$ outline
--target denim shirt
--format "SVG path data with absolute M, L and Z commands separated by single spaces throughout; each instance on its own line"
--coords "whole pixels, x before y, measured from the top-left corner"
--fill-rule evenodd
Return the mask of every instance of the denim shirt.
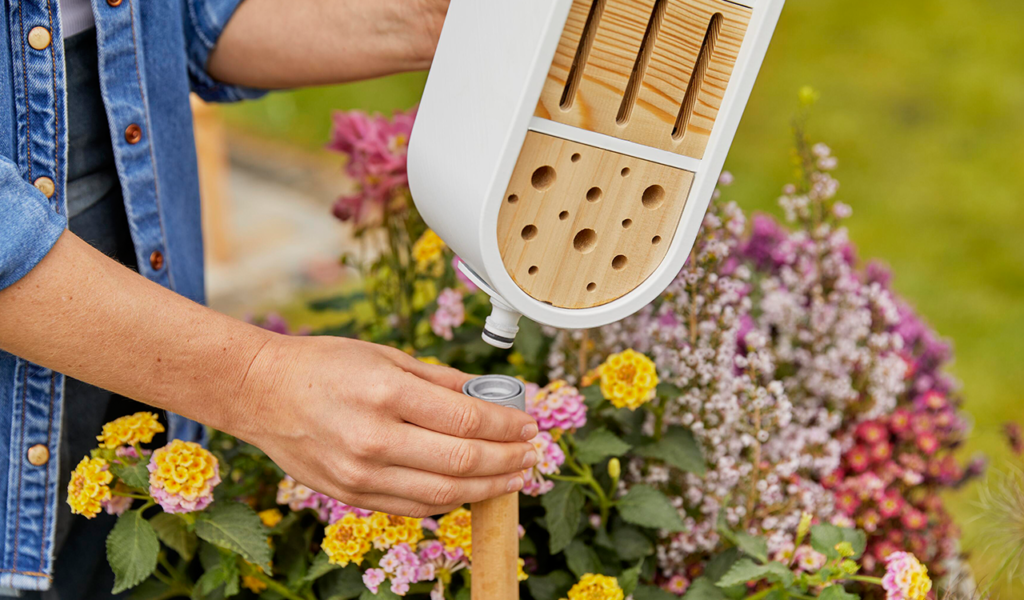
M 92 0 L 99 54 L 100 83 L 130 230 L 141 275 L 199 303 L 204 301 L 203 259 L 197 170 L 189 100 L 190 89 L 208 101 L 230 101 L 259 95 L 257 91 L 218 84 L 204 70 L 209 56 L 223 28 L 241 0 Z M 0 291 L 22 278 L 46 255 L 67 226 L 66 207 L 67 131 L 65 71 L 58 0 L 0 0 L 0 186 Z M 74 466 L 58 464 L 64 376 L 0 351 L 0 449 L 8 458 L 0 462 L 0 531 L 4 543 L 0 563 L 0 588 L 43 590 L 50 588 L 53 565 L 53 538 L 59 472 Z M 169 415 L 169 436 L 187 439 L 202 438 L 201 426 L 175 415 Z

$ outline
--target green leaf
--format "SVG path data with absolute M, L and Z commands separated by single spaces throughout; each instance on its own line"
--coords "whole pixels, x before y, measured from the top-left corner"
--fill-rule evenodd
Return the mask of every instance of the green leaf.
M 595 384 L 581 389 L 580 391 L 584 398 L 584 402 L 590 410 L 594 410 L 597 407 L 605 400 L 599 386 Z
M 195 532 L 200 538 L 218 546 L 242 555 L 246 560 L 263 568 L 266 573 L 271 573 L 270 561 L 272 553 L 267 541 L 268 533 L 257 514 L 248 506 L 237 502 L 216 502 L 208 511 L 200 513 L 195 524 Z
M 613 542 L 613 548 L 623 561 L 632 562 L 651 555 L 654 551 L 654 546 L 650 539 L 640 530 L 627 525 L 618 525 L 612 529 L 611 535 Z
M 671 398 L 677 398 L 682 396 L 683 392 L 680 388 L 672 384 L 666 383 L 659 383 L 656 388 L 656 394 L 658 397 Z
M 621 574 L 617 578 L 625 596 L 629 596 L 633 594 L 638 584 L 644 561 L 641 559 L 636 565 L 626 570 Z
M 706 471 L 706 463 L 701 450 L 691 431 L 687 428 L 674 426 L 667 430 L 661 440 L 637 448 L 637 453 L 644 457 L 658 459 L 683 471 L 703 475 Z
M 766 540 L 752 535 L 742 531 L 734 532 L 737 545 L 744 553 L 763 562 L 767 561 L 767 556 L 768 550 Z
M 536 555 L 537 551 L 536 545 L 532 538 L 527 535 L 520 539 L 519 546 L 519 556 L 532 556 Z
M 564 550 L 568 567 L 577 578 L 581 578 L 584 574 L 589 573 L 599 574 L 602 572 L 600 559 L 594 550 L 590 546 L 579 539 L 575 539 Z
M 667 591 L 655 586 L 647 585 L 639 585 L 633 594 L 634 600 L 678 600 L 679 597 Z
M 361 570 L 355 564 L 350 564 L 346 567 L 328 572 L 317 583 L 320 600 L 351 600 L 359 597 L 366 588 L 363 583 Z
M 828 524 L 819 524 L 811 527 L 811 544 L 813 549 L 831 559 L 838 558 L 839 554 L 834 547 L 845 540 L 842 530 L 835 526 Z
M 595 464 L 608 457 L 618 457 L 623 455 L 632 447 L 620 439 L 613 433 L 604 428 L 600 428 L 589 433 L 585 439 L 577 442 L 577 457 L 579 461 L 588 464 Z
M 859 559 L 865 552 L 867 541 L 867 537 L 864 531 L 850 528 L 843 528 L 841 531 L 843 536 L 843 540 L 850 543 L 855 553 L 852 559 Z
M 150 576 L 156 568 L 160 545 L 157 535 L 150 523 L 143 519 L 139 511 L 132 510 L 125 513 L 119 518 L 107 538 L 106 545 L 108 561 L 115 575 L 115 583 L 112 593 L 117 594 L 134 587 Z
M 558 600 L 566 596 L 570 588 L 574 585 L 575 581 L 572 575 L 565 571 L 558 570 L 544 576 L 532 575 L 526 582 L 531 595 L 536 600 Z
M 700 577 L 693 581 L 683 596 L 681 600 L 726 600 L 724 593 L 718 588 L 707 577 Z
M 314 559 L 306 575 L 301 581 L 307 583 L 312 582 L 337 569 L 341 566 L 330 563 L 327 554 L 321 551 Z
M 679 532 L 684 530 L 684 525 L 677 511 L 665 495 L 649 486 L 641 484 L 633 486 L 618 502 L 619 515 L 626 521 L 643 527 L 666 530 L 670 532 Z
M 718 587 L 727 588 L 736 585 L 756 582 L 764 580 L 774 583 L 782 583 L 786 586 L 792 585 L 794 574 L 784 565 L 777 562 L 772 562 L 761 566 L 748 559 L 742 559 L 734 564 L 730 570 L 717 583 Z
M 176 552 L 186 561 L 191 561 L 198 546 L 198 538 L 193 532 L 189 531 L 187 523 L 179 516 L 167 513 L 160 513 L 152 517 L 149 521 L 161 542 Z
M 203 574 L 193 588 L 192 600 L 200 600 L 214 598 L 226 598 L 238 594 L 240 590 L 239 585 L 239 579 L 240 575 L 235 557 L 235 555 L 221 553 L 219 562 Z
M 579 486 L 572 482 L 558 481 L 550 492 L 542 496 L 542 503 L 546 512 L 545 521 L 550 537 L 549 541 L 550 553 L 555 554 L 561 551 L 572 542 L 578 527 L 582 510 L 585 503 L 585 497 Z
M 704 571 L 704 576 L 713 583 L 717 582 L 720 578 L 726 574 L 731 568 L 741 557 L 741 551 L 737 548 L 730 548 L 710 558 Z
M 154 578 L 149 578 L 133 589 L 130 596 L 131 600 L 161 600 L 171 597 L 169 594 L 171 589 L 168 585 Z
M 313 312 L 323 312 L 327 311 L 344 312 L 353 306 L 351 305 L 366 299 L 366 294 L 363 292 L 355 292 L 357 293 L 318 300 L 310 303 L 309 306 Z
M 147 466 L 148 458 L 134 465 L 128 466 L 124 466 L 116 464 L 112 464 L 110 468 L 113 474 L 128 486 L 140 490 L 149 491 L 149 472 Z
M 467 588 L 462 588 L 457 592 L 455 600 L 472 600 L 471 595 L 471 590 Z
M 860 600 L 860 596 L 848 592 L 839 584 L 835 584 L 824 589 L 818 597 L 819 600 Z

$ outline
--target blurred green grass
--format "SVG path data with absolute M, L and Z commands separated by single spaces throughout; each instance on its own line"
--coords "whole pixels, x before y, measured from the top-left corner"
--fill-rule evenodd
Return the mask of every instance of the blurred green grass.
M 831 144 L 840 160 L 841 197 L 855 208 L 849 229 L 863 257 L 879 257 L 895 269 L 895 286 L 942 334 L 954 340 L 958 359 L 952 370 L 963 383 L 963 393 L 977 425 L 964 454 L 986 451 L 997 469 L 1008 457 L 998 428 L 1007 420 L 1024 421 L 1024 369 L 1019 364 L 1024 353 L 1024 37 L 1024 4 L 1017 0 L 898 2 L 878 0 L 789 0 L 727 163 L 737 182 L 726 194 L 746 208 L 778 214 L 774 200 L 791 175 L 789 125 L 800 86 L 811 85 L 822 93 L 809 127 L 813 137 Z M 355 108 L 386 112 L 414 105 L 425 81 L 424 74 L 408 74 L 372 82 L 271 95 L 262 101 L 226 108 L 229 124 L 313 149 L 327 142 L 331 110 Z M 975 489 L 950 497 L 955 513 L 966 523 Z M 975 555 L 973 563 L 982 579 L 1002 557 Z M 1001 589 L 1003 598 L 1024 597 L 1024 584 Z M 966 548 L 980 546 L 978 536 L 967 526 Z

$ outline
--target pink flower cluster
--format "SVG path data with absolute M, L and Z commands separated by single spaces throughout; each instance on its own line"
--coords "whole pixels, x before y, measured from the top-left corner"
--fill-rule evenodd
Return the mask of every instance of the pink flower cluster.
M 307 509 L 314 511 L 320 521 L 326 524 L 332 524 L 340 520 L 348 513 L 353 513 L 361 517 L 369 517 L 374 511 L 357 508 L 331 498 L 297 482 L 290 476 L 286 475 L 278 484 L 276 499 L 278 504 L 288 506 L 290 510 L 297 512 Z
M 577 389 L 563 381 L 559 380 L 551 383 L 543 388 L 537 389 L 535 385 L 527 389 L 527 404 L 526 408 L 529 415 L 536 419 L 540 430 L 545 431 L 557 430 L 564 431 L 573 431 L 584 426 L 587 420 L 587 408 L 584 402 L 584 398 Z
M 453 339 L 453 329 L 462 325 L 465 319 L 465 311 L 462 292 L 449 288 L 444 288 L 437 297 L 437 309 L 430 319 L 431 329 L 438 336 L 449 341 Z
M 434 562 L 423 558 L 412 549 L 409 544 L 403 543 L 392 548 L 380 559 L 379 568 L 371 568 L 364 572 L 363 581 L 366 586 L 373 594 L 377 594 L 380 586 L 388 578 L 391 583 L 391 591 L 398 596 L 405 596 L 408 592 L 411 584 L 433 580 L 436 576 L 436 567 Z
M 543 476 L 559 473 L 559 469 L 565 460 L 565 455 L 558 443 L 554 441 L 550 432 L 542 431 L 531 441 L 537 452 L 539 459 L 535 466 L 525 471 L 523 493 L 534 497 L 548 493 L 554 486 L 554 482 Z
M 371 116 L 359 111 L 339 112 L 334 115 L 334 126 L 331 140 L 327 148 L 344 154 L 349 158 L 344 171 L 361 187 L 357 193 L 339 198 L 334 205 L 333 214 L 342 221 L 351 221 L 359 225 L 379 220 L 388 203 L 408 186 L 407 165 L 407 150 L 415 115 L 414 111 L 398 112 L 390 119 L 379 115 Z

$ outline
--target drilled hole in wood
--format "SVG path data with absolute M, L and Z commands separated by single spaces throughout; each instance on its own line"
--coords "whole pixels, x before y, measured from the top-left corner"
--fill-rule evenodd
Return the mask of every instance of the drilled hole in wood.
M 518 195 L 514 194 L 508 196 L 507 200 L 509 204 L 515 204 L 519 199 Z
M 563 221 L 568 219 L 569 217 L 569 212 L 567 211 L 561 211 L 559 214 L 558 218 Z
M 662 239 L 661 236 L 654 236 L 652 239 L 652 244 L 655 245 L 661 244 L 660 243 Z
M 574 163 L 578 162 L 581 158 L 581 154 L 577 153 L 574 153 L 571 157 L 571 161 Z
M 592 282 L 588 284 L 586 288 L 588 292 L 591 292 L 595 291 L 597 286 L 595 282 Z
M 628 229 L 632 224 L 632 220 L 627 218 L 622 221 L 622 226 L 624 229 Z
M 534 171 L 531 180 L 533 187 L 539 191 L 543 191 L 551 187 L 554 183 L 556 179 L 556 170 L 550 166 L 543 166 Z
M 529 275 L 536 275 L 539 270 L 540 269 L 536 266 L 530 266 L 528 270 Z
M 523 239 L 529 241 L 536 237 L 538 233 L 538 228 L 532 224 L 528 225 L 522 229 L 521 235 Z
M 566 112 L 571 109 L 581 82 L 586 65 L 598 31 L 606 0 L 593 0 L 571 68 L 561 97 L 559 107 Z
M 583 254 L 586 254 L 593 251 L 596 246 L 597 238 L 596 232 L 592 229 L 587 228 L 580 231 L 576 234 L 573 241 L 573 245 L 576 250 Z
M 665 189 L 659 185 L 650 185 L 644 192 L 642 196 L 642 203 L 645 208 L 650 209 L 656 209 L 662 204 L 665 198 Z
M 671 136 L 675 141 L 679 141 L 685 136 L 688 125 L 693 113 L 707 74 L 708 68 L 718 40 L 724 18 L 721 13 L 716 13 L 712 18 L 707 30 L 693 71 L 684 96 Z
M 668 5 L 668 0 L 656 0 L 648 25 L 637 56 L 617 114 L 616 121 L 618 125 L 626 125 L 629 121 L 644 79 Z
M 603 191 L 598 187 L 593 187 L 588 190 L 586 197 L 589 202 L 596 202 L 601 199 L 603 195 Z
M 612 261 L 612 265 L 613 269 L 618 270 L 622 270 L 626 265 L 628 261 L 627 257 L 624 255 L 616 255 Z
M 627 177 L 629 176 L 631 172 L 630 168 L 626 167 L 624 167 L 620 172 L 621 176 L 623 177 Z

